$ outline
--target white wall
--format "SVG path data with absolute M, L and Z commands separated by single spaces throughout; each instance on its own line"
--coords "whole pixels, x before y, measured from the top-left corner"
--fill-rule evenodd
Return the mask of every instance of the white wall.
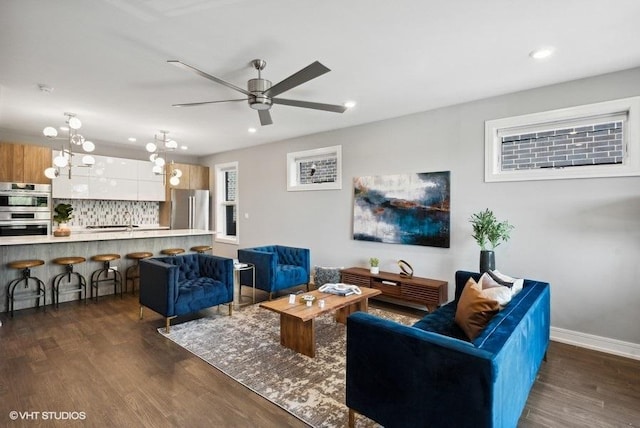
M 239 219 L 240 246 L 217 244 L 214 252 L 236 258 L 236 248 L 275 243 L 311 248 L 312 265 L 339 266 L 366 266 L 369 256 L 380 257 L 382 270 L 398 271 L 396 260 L 403 259 L 414 265 L 415 275 L 449 280 L 449 295 L 453 296 L 454 272 L 459 269 L 478 270 L 479 249 L 471 236 L 470 215 L 487 207 L 493 209 L 499 219 L 508 219 L 515 227 L 511 240 L 496 249 L 497 268 L 508 274 L 548 281 L 552 286 L 552 325 L 557 328 L 622 342 L 640 349 L 640 177 L 493 183 L 483 182 L 484 120 L 494 119 L 631 96 L 640 95 L 640 68 L 477 101 L 356 127 L 318 134 L 238 151 L 222 153 L 204 159 L 211 168 L 218 162 L 239 161 Z M 352 241 L 352 179 L 356 176 L 438 171 L 451 170 L 451 245 L 449 249 Z M 335 191 L 286 192 L 286 153 L 338 144 L 343 147 L 343 189 Z M 322 112 L 309 112 L 309 121 L 317 114 Z

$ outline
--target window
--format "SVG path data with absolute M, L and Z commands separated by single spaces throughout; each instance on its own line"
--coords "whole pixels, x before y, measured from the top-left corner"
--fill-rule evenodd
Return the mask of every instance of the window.
M 640 175 L 640 139 L 638 133 L 640 121 L 640 97 L 631 98 L 490 121 L 485 122 L 485 182 L 600 177 Z
M 216 178 L 215 182 L 216 192 L 216 235 L 215 239 L 217 242 L 234 243 L 238 244 L 238 226 L 237 222 L 238 204 L 238 162 L 232 162 L 230 163 L 220 164 L 215 166 L 215 170 Z
M 342 189 L 341 176 L 341 145 L 317 149 L 290 153 L 287 154 L 287 191 Z

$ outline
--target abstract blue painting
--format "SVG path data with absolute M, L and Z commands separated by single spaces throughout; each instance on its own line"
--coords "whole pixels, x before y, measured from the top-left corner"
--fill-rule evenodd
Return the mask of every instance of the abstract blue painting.
M 449 248 L 450 244 L 450 171 L 359 177 L 354 178 L 354 209 L 353 238 L 359 240 L 412 245 L 431 246 Z

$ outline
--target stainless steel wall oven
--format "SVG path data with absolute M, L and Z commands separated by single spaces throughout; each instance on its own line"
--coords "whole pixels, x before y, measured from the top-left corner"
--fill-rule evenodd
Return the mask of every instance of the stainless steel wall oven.
M 45 184 L 10 183 L 0 183 L 0 238 L 4 236 L 41 235 L 49 235 L 51 227 L 51 185 Z

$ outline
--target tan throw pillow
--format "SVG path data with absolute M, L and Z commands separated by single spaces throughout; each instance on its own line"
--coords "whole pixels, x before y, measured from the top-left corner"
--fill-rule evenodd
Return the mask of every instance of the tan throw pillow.
M 499 311 L 500 307 L 498 302 L 484 296 L 481 287 L 470 277 L 463 290 L 458 303 L 455 317 L 455 321 L 465 333 L 470 340 L 474 340 L 495 314 Z

